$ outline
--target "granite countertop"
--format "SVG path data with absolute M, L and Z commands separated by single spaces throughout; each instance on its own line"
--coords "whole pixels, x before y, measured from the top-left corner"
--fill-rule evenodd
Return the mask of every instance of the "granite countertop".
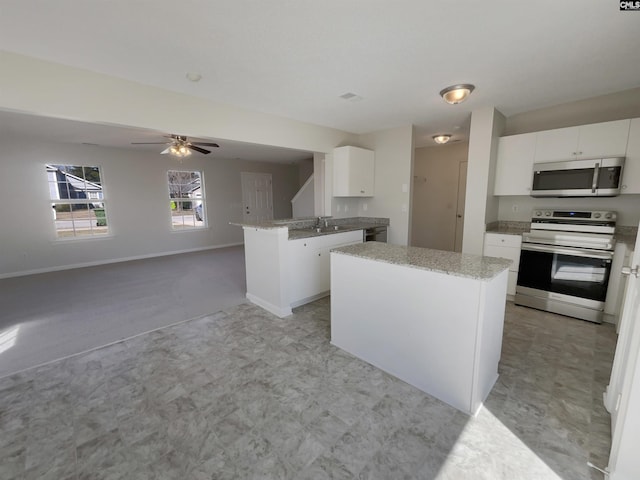
M 310 217 L 308 218 L 284 219 L 272 220 L 264 222 L 254 223 L 230 222 L 231 225 L 253 228 L 264 229 L 269 229 L 288 228 L 288 240 L 293 240 L 333 234 L 364 229 L 381 226 L 389 226 L 389 218 L 367 217 L 352 217 L 344 218 L 322 217 L 324 223 L 326 219 L 329 228 L 336 225 L 340 227 L 338 230 L 327 230 L 318 232 L 314 229 L 319 217 Z
M 520 235 L 523 233 L 530 231 L 530 222 L 510 221 L 498 221 L 487 225 L 486 230 L 487 233 L 494 233 L 514 235 Z
M 328 226 L 329 230 L 318 232 L 316 231 L 315 227 L 310 227 L 294 229 L 289 229 L 289 234 L 288 239 L 293 240 L 333 234 L 366 229 L 380 226 L 380 224 L 363 222 L 349 225 L 341 224 L 339 230 L 330 230 L 331 226 Z
M 478 280 L 489 280 L 510 267 L 511 261 L 504 259 L 421 248 L 395 245 L 377 242 L 369 242 L 336 248 L 331 251 L 337 254 L 348 255 L 380 262 L 425 270 Z

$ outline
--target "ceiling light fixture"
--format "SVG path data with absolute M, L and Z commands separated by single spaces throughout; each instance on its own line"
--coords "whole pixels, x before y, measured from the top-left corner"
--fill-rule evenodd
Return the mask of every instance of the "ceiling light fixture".
M 192 82 L 197 82 L 201 80 L 202 79 L 202 75 L 198 73 L 194 72 L 189 72 L 186 74 L 186 78 Z
M 464 101 L 471 93 L 475 88 L 475 86 L 471 84 L 460 84 L 447 87 L 439 92 L 444 101 L 450 104 L 458 104 Z
M 191 152 L 185 143 L 177 142 L 175 143 L 169 147 L 169 149 L 168 153 L 174 156 L 176 156 L 182 158 L 191 155 Z
M 439 144 L 445 144 L 451 139 L 451 135 L 449 134 L 442 134 L 440 135 L 436 135 L 432 137 L 435 142 Z

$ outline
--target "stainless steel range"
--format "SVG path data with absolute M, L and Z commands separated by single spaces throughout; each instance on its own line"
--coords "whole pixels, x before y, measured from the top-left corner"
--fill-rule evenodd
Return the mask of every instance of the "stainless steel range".
M 617 212 L 607 211 L 533 210 L 530 232 L 523 233 L 520 263 L 514 303 L 599 323 L 602 321 L 615 244 L 614 234 Z

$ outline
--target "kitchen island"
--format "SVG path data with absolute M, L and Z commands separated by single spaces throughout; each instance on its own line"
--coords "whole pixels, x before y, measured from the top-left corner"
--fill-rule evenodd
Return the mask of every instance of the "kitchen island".
M 247 299 L 281 318 L 290 315 L 295 307 L 328 295 L 330 291 L 329 253 L 332 248 L 363 242 L 363 231 L 372 226 L 389 225 L 388 219 L 364 217 L 357 217 L 336 219 L 328 217 L 307 219 L 273 220 L 257 224 L 247 223 L 235 223 L 244 229 L 245 258 L 247 286 Z
M 468 414 L 475 415 L 498 378 L 497 368 L 501 350 L 509 260 L 419 248 L 370 242 L 334 249 L 331 253 L 331 343 L 338 347 L 430 394 Z

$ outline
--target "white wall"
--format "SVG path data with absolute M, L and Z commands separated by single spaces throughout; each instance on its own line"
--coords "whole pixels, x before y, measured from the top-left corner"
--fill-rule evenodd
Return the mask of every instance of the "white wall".
M 241 227 L 230 226 L 229 222 L 242 220 L 241 171 L 269 172 L 273 175 L 274 213 L 275 218 L 291 217 L 291 199 L 297 190 L 298 174 L 297 166 L 259 162 L 211 159 L 193 154 L 180 164 L 175 157 L 121 149 L 21 140 L 17 138 L 0 138 L 1 149 L 0 154 L 0 226 L 0 276 L 50 269 L 93 262 L 105 262 L 128 258 L 242 243 L 243 236 Z M 79 240 L 56 240 L 52 218 L 45 167 L 45 163 L 62 164 L 96 165 L 102 167 L 109 225 L 112 235 L 106 238 Z M 203 170 L 206 195 L 206 204 L 209 229 L 176 233 L 171 230 L 166 173 L 169 169 L 183 169 Z
M 512 116 L 507 118 L 503 135 L 511 135 L 595 123 L 640 117 L 640 87 L 633 89 L 548 107 L 542 108 Z
M 462 253 L 482 255 L 486 224 L 498 220 L 498 198 L 493 196 L 498 139 L 504 128 L 505 119 L 503 115 L 492 107 L 484 107 L 472 112 L 468 156 L 468 168 Z
M 413 178 L 413 205 L 411 222 L 412 228 L 411 245 L 421 247 L 454 251 L 455 244 L 456 217 L 458 194 L 458 186 L 460 163 L 467 161 L 468 153 L 468 143 L 463 142 L 447 145 L 418 148 L 415 151 Z
M 361 199 L 359 211 L 362 216 L 386 217 L 390 219 L 388 242 L 400 245 L 408 245 L 411 232 L 410 218 L 411 212 L 411 196 L 414 148 L 414 131 L 413 126 L 406 126 L 372 133 L 359 136 L 359 144 L 355 146 L 371 149 L 375 151 L 375 176 L 374 197 Z
M 314 158 L 310 158 L 301 161 L 298 163 L 299 177 L 299 187 L 302 187 L 314 172 Z

